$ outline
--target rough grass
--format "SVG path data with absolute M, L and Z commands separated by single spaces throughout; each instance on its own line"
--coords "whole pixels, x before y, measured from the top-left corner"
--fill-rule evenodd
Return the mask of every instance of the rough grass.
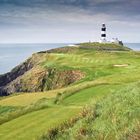
M 9 106 L 11 107 L 7 106 L 2 106 L 0 109 L 2 113 L 0 115 L 0 125 L 1 125 L 12 120 L 24 115 L 35 111 L 47 108 L 49 108 L 49 103 L 47 99 L 42 99 L 40 100 L 36 103 L 32 105 L 23 107 L 15 107 Z
M 0 106 L 0 116 L 2 116 L 7 113 L 14 111 L 18 108 L 17 107 L 9 106 Z
M 48 99 L 52 98 L 56 98 L 55 97 L 58 91 L 56 90 L 52 90 L 54 91 L 49 92 L 51 91 L 46 92 L 42 92 L 38 93 L 40 92 L 34 93 L 20 93 L 17 95 L 18 94 L 2 99 L 1 98 L 0 105 L 5 106 L 25 106 L 30 105 L 35 103 L 39 100 L 43 98 L 48 98 Z
M 134 84 L 130 84 L 117 91 L 113 94 L 106 97 L 95 103 L 91 106 L 89 108 L 91 109 L 87 112 L 86 113 L 85 118 L 81 118 L 81 119 L 71 126 L 69 124 L 69 128 L 63 129 L 61 126 L 54 129 L 58 131 L 57 132 L 56 134 L 49 137 L 49 133 L 52 131 L 48 131 L 48 133 L 41 138 L 39 139 L 45 140 L 54 139 L 61 140 L 65 140 L 65 139 L 69 140 L 73 139 L 74 140 L 81 139 L 86 140 L 84 139 L 101 140 L 105 140 L 103 139 L 112 140 L 126 140 L 132 138 L 137 138 L 139 137 L 138 133 L 140 121 L 140 83 L 136 83 Z

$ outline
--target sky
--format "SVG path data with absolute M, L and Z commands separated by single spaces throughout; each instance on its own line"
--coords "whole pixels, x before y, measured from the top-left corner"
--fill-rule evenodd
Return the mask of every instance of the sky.
M 67 43 L 71 42 L 75 43 L 76 42 L 95 41 L 99 41 L 100 37 L 101 24 L 105 23 L 107 27 L 107 39 L 109 40 L 112 38 L 117 37 L 124 42 L 140 42 L 140 0 L 0 0 L 0 43 Z

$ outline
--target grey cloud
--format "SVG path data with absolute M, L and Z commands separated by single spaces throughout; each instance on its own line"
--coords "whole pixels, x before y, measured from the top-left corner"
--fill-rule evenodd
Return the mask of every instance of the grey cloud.
M 28 30 L 30 34 L 29 33 L 28 37 L 31 33 L 36 31 L 40 33 L 40 38 L 43 33 L 46 34 L 51 34 L 57 32 L 58 35 L 63 32 L 65 34 L 66 31 L 72 31 L 75 33 L 82 33 L 82 31 L 87 32 L 92 32 L 91 30 L 95 30 L 93 32 L 95 33 L 99 32 L 96 29 L 100 28 L 100 23 L 105 22 L 112 26 L 116 27 L 117 30 L 119 26 L 124 27 L 122 28 L 139 27 L 140 19 L 140 7 L 139 9 L 140 1 L 138 0 L 131 0 L 133 1 L 127 0 L 0 0 L 0 29 L 8 33 L 11 30 L 19 30 L 19 32 L 13 33 L 17 34 L 24 32 Z M 5 36 L 7 35 L 5 32 Z
M 56 7 L 56 11 L 57 9 L 57 5 L 59 9 L 59 6 L 65 6 L 69 7 L 70 6 L 77 7 L 95 12 L 102 12 L 109 13 L 110 11 L 110 15 L 112 13 L 129 12 L 129 10 L 133 13 L 138 14 L 139 10 L 138 6 L 140 5 L 140 1 L 138 0 L 132 0 L 134 1 L 126 0 L 0 0 L 0 4 L 1 6 L 10 5 L 15 6 L 28 7 L 32 8 L 35 7 L 39 7 L 44 8 L 49 6 L 51 8 Z

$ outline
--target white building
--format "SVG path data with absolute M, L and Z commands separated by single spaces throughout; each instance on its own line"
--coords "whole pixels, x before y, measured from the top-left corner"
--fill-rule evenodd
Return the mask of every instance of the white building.
M 123 45 L 123 42 L 121 41 L 117 38 L 111 38 L 113 39 L 109 42 L 118 44 Z

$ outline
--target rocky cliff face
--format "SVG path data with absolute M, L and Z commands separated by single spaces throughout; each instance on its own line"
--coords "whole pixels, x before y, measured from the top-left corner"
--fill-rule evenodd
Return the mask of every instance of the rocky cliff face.
M 32 60 L 30 57 L 27 61 L 20 65 L 16 67 L 10 72 L 3 75 L 0 75 L 0 95 L 7 95 L 7 91 L 5 89 L 5 85 L 6 87 L 8 83 L 10 83 L 17 78 L 22 75 L 27 71 L 31 69 L 34 65 L 32 62 Z
M 8 83 L 12 81 L 21 75 L 23 75 L 26 71 L 30 70 L 33 66 L 32 61 L 31 63 L 31 59 L 28 59 L 26 63 L 25 61 L 22 65 L 20 65 L 15 68 L 10 72 L 3 75 L 0 75 L 0 85 L 1 87 L 6 85 Z
M 60 88 L 66 86 L 79 80 L 84 77 L 84 74 L 82 73 L 78 70 L 65 70 L 61 71 L 57 69 L 53 68 L 45 68 L 41 67 L 40 63 L 45 59 L 48 54 L 47 53 L 39 53 L 35 54 L 30 58 L 26 61 L 20 65 L 16 67 L 10 72 L 6 74 L 2 75 L 0 75 L 0 96 L 4 96 L 17 92 L 37 92 Z

